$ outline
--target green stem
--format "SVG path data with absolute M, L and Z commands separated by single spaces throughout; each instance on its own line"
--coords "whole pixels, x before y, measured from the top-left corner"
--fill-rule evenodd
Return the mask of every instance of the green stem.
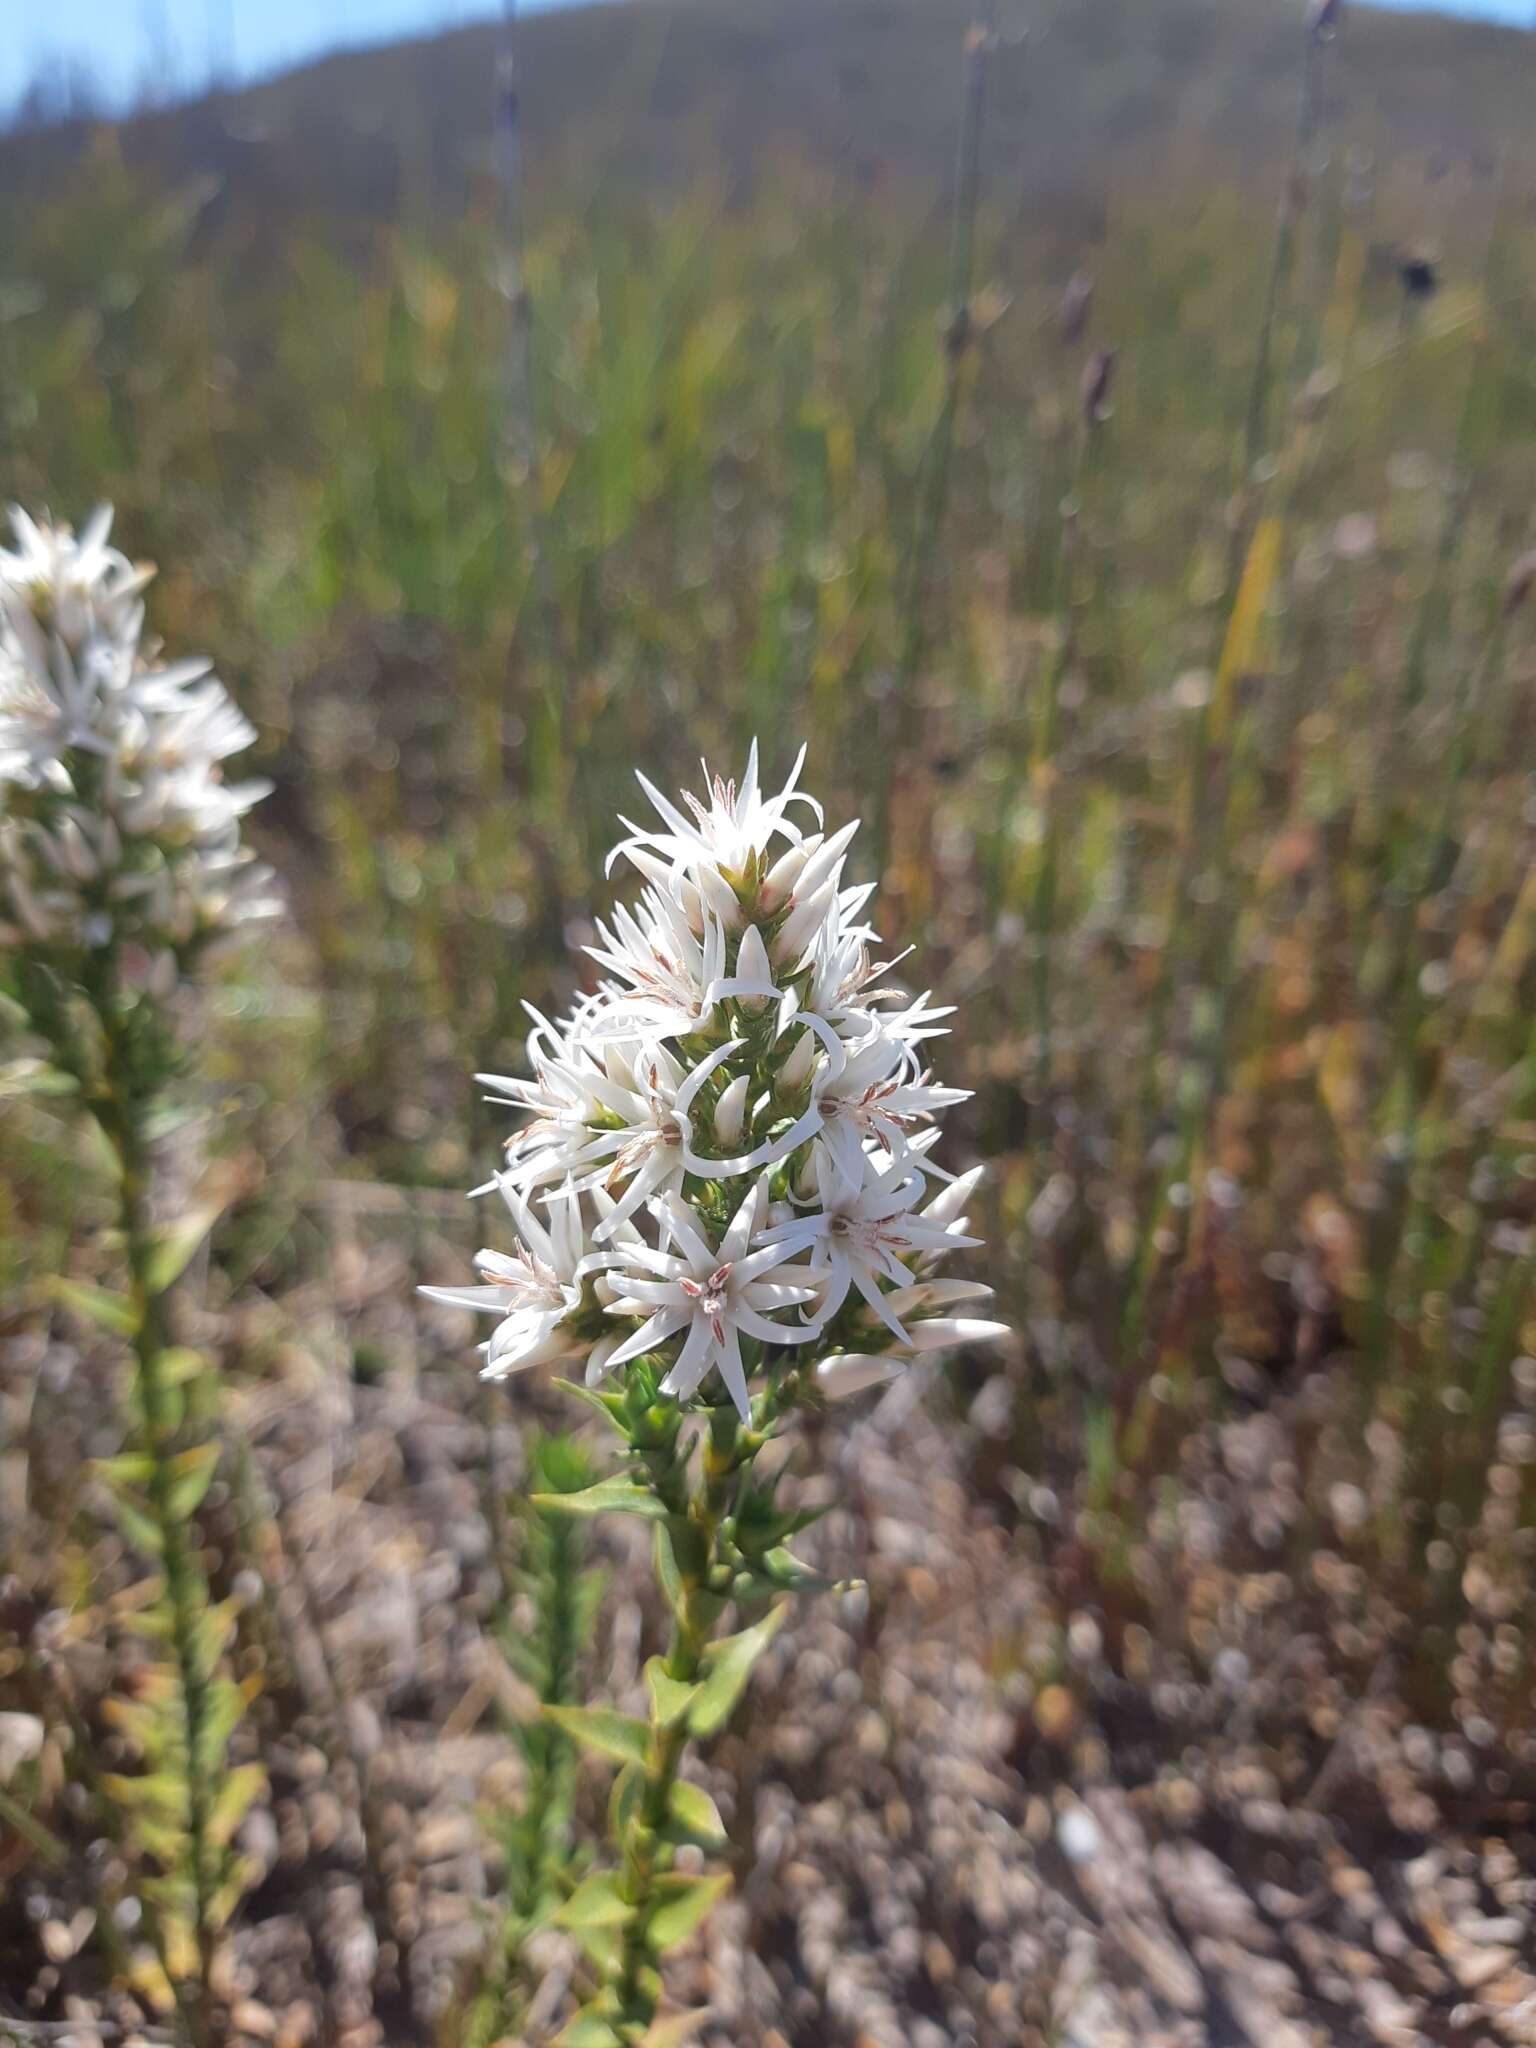
M 198 1966 L 195 1985 L 173 1980 L 178 2005 L 194 2048 L 212 2048 L 216 2040 L 212 1975 L 216 1944 L 211 1907 L 214 1884 L 210 1852 L 212 1793 L 202 1756 L 208 1707 L 205 1660 L 198 1642 L 199 1624 L 207 1608 L 207 1591 L 188 1525 L 176 1509 L 173 1461 L 178 1446 L 179 1408 L 176 1389 L 167 1371 L 166 1295 L 155 1280 L 152 1216 L 152 1150 L 148 1133 L 153 1094 L 144 1081 L 133 1037 L 113 1000 L 97 1000 L 106 1053 L 97 1116 L 119 1160 L 120 1210 L 134 1323 L 133 1346 L 143 1443 L 152 1463 L 146 1490 L 161 1544 L 186 1755 L 188 1844 Z
M 755 1434 L 739 1445 L 737 1419 L 730 1409 L 715 1409 L 703 1446 L 701 1479 L 686 1504 L 687 1540 L 677 1561 L 682 1593 L 674 1605 L 674 1628 L 666 1660 L 667 1675 L 681 1685 L 694 1685 L 701 1679 L 706 1649 L 723 1606 L 730 1573 L 720 1549 L 720 1533 L 741 1471 L 756 1449 Z M 624 2021 L 648 2026 L 656 2016 L 657 1981 L 650 1960 L 650 1926 L 657 1905 L 656 1880 L 664 1868 L 664 1840 L 675 1785 L 689 1746 L 686 1718 L 650 1730 L 643 1790 L 622 1842 L 623 1896 L 634 1910 L 626 1924 L 616 1984 Z M 676 1463 L 653 1475 L 659 1493 L 673 1506 L 682 1491 L 682 1466 Z

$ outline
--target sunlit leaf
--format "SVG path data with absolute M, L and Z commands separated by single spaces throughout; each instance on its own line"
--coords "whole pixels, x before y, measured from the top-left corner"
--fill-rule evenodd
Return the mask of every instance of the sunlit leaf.
M 544 1512 L 588 1516 L 609 1512 L 624 1512 L 655 1520 L 665 1518 L 667 1510 L 655 1494 L 621 1477 L 604 1479 L 591 1487 L 577 1493 L 539 1493 L 530 1496 L 530 1504 Z
M 705 1737 L 715 1734 L 727 1723 L 748 1681 L 755 1664 L 787 1617 L 789 1605 L 783 1603 L 772 1609 L 751 1628 L 714 1644 L 707 1654 L 708 1671 L 687 1717 L 693 1735 Z
M 138 1317 L 133 1303 L 127 1298 L 90 1284 L 61 1278 L 54 1282 L 53 1291 L 56 1299 L 64 1306 L 115 1335 L 127 1337 L 134 1335 L 138 1328 Z
M 639 2048 L 682 2048 L 712 2016 L 711 2008 L 703 2008 L 657 2019 L 648 2029 L 642 2038 Z
M 654 1656 L 646 1663 L 645 1674 L 653 1704 L 653 1720 L 660 1729 L 668 1728 L 685 1715 L 699 1689 L 696 1683 L 684 1683 L 673 1678 L 667 1673 L 664 1660 Z
M 166 1509 L 174 1520 L 185 1520 L 193 1514 L 204 1498 L 219 1463 L 220 1449 L 216 1443 L 190 1447 L 177 1455 L 172 1463 L 170 1480 L 166 1492 Z
M 726 1847 L 729 1839 L 717 1807 L 711 1796 L 696 1784 L 679 1780 L 673 1785 L 669 1800 L 670 1833 L 674 1831 L 708 1849 L 717 1850 Z
M 633 1917 L 635 1908 L 624 1899 L 618 1872 L 600 1871 L 589 1874 L 551 1916 L 557 1925 L 572 1930 L 587 1928 L 621 1926 Z
M 646 1723 L 610 1709 L 545 1706 L 542 1714 L 587 1750 L 625 1762 L 644 1763 L 648 1752 L 649 1730 Z
M 220 1786 L 208 1818 L 207 1829 L 210 1840 L 217 1846 L 223 1847 L 232 1839 L 240 1824 L 265 1785 L 267 1775 L 259 1763 L 247 1763 L 227 1773 Z
M 657 1890 L 663 1901 L 652 1913 L 647 1929 L 647 1942 L 655 1954 L 664 1955 L 684 1943 L 694 1932 L 718 1900 L 729 1890 L 732 1881 L 728 1872 L 696 1877 L 665 1876 L 657 1881 Z

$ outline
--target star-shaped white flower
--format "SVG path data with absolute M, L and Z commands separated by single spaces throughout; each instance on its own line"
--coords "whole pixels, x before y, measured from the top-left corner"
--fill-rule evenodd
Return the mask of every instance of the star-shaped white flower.
M 631 1243 L 623 1249 L 624 1265 L 609 1276 L 616 1298 L 608 1305 L 611 1315 L 645 1317 L 641 1327 L 607 1357 L 606 1368 L 616 1367 L 685 1333 L 680 1353 L 662 1384 L 662 1391 L 682 1401 L 691 1398 L 710 1370 L 718 1370 L 743 1421 L 750 1421 L 750 1402 L 741 1344 L 743 1336 L 774 1346 L 806 1343 L 816 1335 L 815 1327 L 770 1321 L 772 1313 L 811 1302 L 823 1277 L 819 1269 L 788 1264 L 796 1248 L 772 1242 L 750 1250 L 767 1208 L 767 1176 L 754 1183 L 715 1249 L 701 1233 L 699 1217 L 674 1197 L 652 1205 L 670 1251 Z
M 642 774 L 636 778 L 667 829 L 648 829 L 623 820 L 630 834 L 609 856 L 609 873 L 616 859 L 637 849 L 673 869 L 683 869 L 697 885 L 711 871 L 728 879 L 741 876 L 755 856 L 761 856 L 777 837 L 798 847 L 805 836 L 787 814 L 793 805 L 805 805 L 821 824 L 821 807 L 795 786 L 807 751 L 802 747 L 786 784 L 775 796 L 765 797 L 760 793 L 757 742 L 753 741 L 741 785 L 712 774 L 706 763 L 701 764 L 706 781 L 707 807 L 689 793 L 682 798 L 692 817 L 679 810 Z
M 612 1255 L 593 1254 L 588 1247 L 579 1197 L 567 1187 L 548 1201 L 549 1227 L 545 1228 L 524 1196 L 504 1175 L 497 1183 L 521 1241 L 511 1254 L 485 1248 L 476 1255 L 475 1266 L 485 1277 L 484 1284 L 456 1288 L 424 1287 L 420 1291 L 431 1299 L 500 1318 L 491 1338 L 481 1348 L 487 1358 L 482 1376 L 500 1379 L 536 1366 L 585 1356 L 593 1347 L 567 1327 L 569 1317 L 580 1305 L 585 1277 L 612 1263 Z
M 819 1185 L 826 1192 L 839 1185 L 853 1191 L 862 1186 L 866 1173 L 865 1142 L 875 1140 L 894 1158 L 911 1153 L 910 1135 L 931 1123 L 936 1111 L 969 1098 L 970 1091 L 937 1085 L 920 1065 L 912 1047 L 873 1024 L 864 1038 L 849 1044 L 840 1071 L 834 1062 L 820 1067 L 812 1083 L 812 1101 L 821 1121 L 815 1139 Z
M 891 1309 L 891 1295 L 882 1289 L 882 1280 L 897 1290 L 911 1286 L 915 1274 L 906 1260 L 976 1247 L 981 1240 L 965 1235 L 952 1219 L 980 1174 L 966 1175 L 958 1204 L 947 1186 L 925 1212 L 915 1210 L 929 1183 L 915 1158 L 909 1154 L 884 1164 L 866 1158 L 867 1176 L 860 1185 L 836 1184 L 824 1208 L 765 1230 L 761 1241 L 809 1251 L 826 1264 L 827 1278 L 817 1306 L 816 1321 L 826 1323 L 854 1288 L 901 1343 L 910 1344 L 910 1334 Z

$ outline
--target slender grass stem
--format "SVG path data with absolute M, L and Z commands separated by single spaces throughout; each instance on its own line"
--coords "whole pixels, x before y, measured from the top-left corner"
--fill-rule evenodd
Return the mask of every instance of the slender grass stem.
M 1099 438 L 1099 418 L 1090 410 L 1081 422 L 1069 491 L 1063 506 L 1058 578 L 1056 635 L 1042 690 L 1032 771 L 1040 796 L 1042 823 L 1039 859 L 1035 875 L 1027 926 L 1034 950 L 1033 1013 L 1036 1081 L 1042 1096 L 1050 1091 L 1053 1067 L 1052 1018 L 1053 960 L 1061 853 L 1060 836 L 1061 817 L 1056 760 L 1060 737 L 1062 687 L 1073 665 L 1078 647 L 1081 554 L 1083 549 L 1082 498 Z
M 958 139 L 950 242 L 948 308 L 944 331 L 944 388 L 940 409 L 923 455 L 916 513 L 904 571 L 900 649 L 890 693 L 895 733 L 894 757 L 877 778 L 872 825 L 877 872 L 884 869 L 890 853 L 890 792 L 911 744 L 917 718 L 912 696 L 927 644 L 929 591 L 934 554 L 943 531 L 948 501 L 955 431 L 976 336 L 971 308 L 988 68 L 995 41 L 990 27 L 975 22 L 965 34 L 962 63 L 962 106 Z
M 1242 488 L 1245 495 L 1251 490 L 1256 466 L 1266 445 L 1274 366 L 1275 331 L 1283 291 L 1290 274 L 1304 198 L 1307 158 L 1315 138 L 1318 118 L 1321 53 L 1330 32 L 1320 24 L 1310 7 L 1304 35 L 1295 127 L 1289 165 L 1277 205 L 1276 220 L 1244 423 Z M 1242 521 L 1234 521 L 1227 583 L 1234 581 L 1247 543 Z

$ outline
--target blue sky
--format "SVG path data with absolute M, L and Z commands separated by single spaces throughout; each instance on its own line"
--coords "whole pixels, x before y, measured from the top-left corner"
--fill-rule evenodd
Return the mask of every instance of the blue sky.
M 11 104 L 41 70 L 61 60 L 83 64 L 113 97 L 134 93 L 148 77 L 159 78 L 161 94 L 199 86 L 208 76 L 211 52 L 227 51 L 227 67 L 238 77 L 266 74 L 342 44 L 385 40 L 486 17 L 500 11 L 496 0 L 52 0 L 7 0 L 0 13 L 15 8 L 22 24 L 0 33 L 0 107 Z M 1442 10 L 1530 24 L 1536 16 L 1536 0 L 1436 0 Z M 1418 0 L 1383 0 L 1388 5 L 1415 5 Z M 532 4 L 559 4 L 559 0 L 532 0 Z
M 114 98 L 139 91 L 147 78 L 163 79 L 169 61 L 169 80 L 156 89 L 174 94 L 205 83 L 216 51 L 222 68 L 239 78 L 269 74 L 342 45 L 386 41 L 500 15 L 500 0 L 52 0 L 0 0 L 5 29 L 0 35 L 0 106 L 11 104 L 38 74 L 62 61 L 82 64 Z M 522 6 L 559 4 L 561 0 L 522 0 Z

